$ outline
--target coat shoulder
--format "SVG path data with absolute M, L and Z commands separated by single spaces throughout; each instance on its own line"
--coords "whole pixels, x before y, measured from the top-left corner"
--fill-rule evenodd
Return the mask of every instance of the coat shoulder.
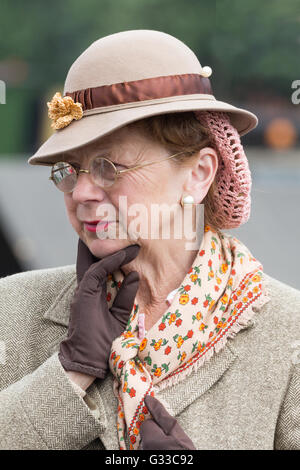
M 262 308 L 261 312 L 257 317 L 257 321 L 262 322 L 270 333 L 272 330 L 272 337 L 277 333 L 283 340 L 283 336 L 286 341 L 291 341 L 294 339 L 299 339 L 300 331 L 300 291 L 289 285 L 274 278 L 268 274 L 264 273 L 265 284 L 266 290 L 270 299 Z
M 265 273 L 264 274 L 264 278 L 266 282 L 266 287 L 271 300 L 272 307 L 278 307 L 282 310 L 283 306 L 285 311 L 300 317 L 300 290 L 297 289 L 287 284 L 276 279 Z
M 0 324 L 6 324 L 8 329 L 11 323 L 23 325 L 27 318 L 42 318 L 44 314 L 57 299 L 63 296 L 64 292 L 74 287 L 76 283 L 76 269 L 75 265 L 68 265 L 59 267 L 27 271 L 8 276 L 0 279 Z
M 35 296 L 41 296 L 45 295 L 50 296 L 61 291 L 64 285 L 74 282 L 76 275 L 76 270 L 75 265 L 66 265 L 68 266 L 63 266 L 52 268 L 33 270 L 27 271 L 4 277 L 0 279 L 0 287 L 1 299 L 12 297 L 22 297 L 25 295 L 27 299 L 31 294 Z

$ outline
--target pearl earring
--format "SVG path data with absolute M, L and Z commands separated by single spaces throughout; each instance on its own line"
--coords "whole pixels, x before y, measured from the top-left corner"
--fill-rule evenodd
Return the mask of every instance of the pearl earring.
M 184 195 L 186 196 L 182 196 L 181 199 L 180 203 L 183 208 L 186 205 L 194 204 L 194 199 L 192 195 Z

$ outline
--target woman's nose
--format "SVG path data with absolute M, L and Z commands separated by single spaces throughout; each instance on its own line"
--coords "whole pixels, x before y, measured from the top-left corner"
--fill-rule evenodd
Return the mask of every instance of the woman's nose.
M 76 185 L 72 193 L 73 200 L 77 202 L 84 202 L 88 200 L 97 200 L 101 201 L 105 197 L 105 193 L 103 189 L 99 186 L 95 184 L 90 174 L 86 173 L 79 173 L 77 180 Z

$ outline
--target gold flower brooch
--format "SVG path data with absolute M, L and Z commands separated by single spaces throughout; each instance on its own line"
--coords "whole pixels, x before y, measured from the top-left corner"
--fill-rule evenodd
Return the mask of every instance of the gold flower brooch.
M 73 119 L 78 120 L 82 118 L 83 116 L 82 104 L 78 102 L 75 103 L 72 98 L 68 96 L 62 97 L 60 92 L 56 92 L 51 101 L 47 102 L 48 110 L 48 114 L 49 118 L 53 121 L 51 125 L 52 129 L 59 129 L 63 128 L 67 126 L 71 123 Z

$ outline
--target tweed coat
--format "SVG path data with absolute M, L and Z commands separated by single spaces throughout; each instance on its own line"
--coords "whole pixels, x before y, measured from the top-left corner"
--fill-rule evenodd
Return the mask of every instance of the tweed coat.
M 117 402 L 112 390 L 113 378 L 110 372 L 105 380 L 98 379 L 88 388 L 86 396 L 82 399 L 76 392 L 58 359 L 59 343 L 66 337 L 70 311 L 69 307 L 76 285 L 75 264 L 56 268 L 28 271 L 0 279 L 0 449 L 63 449 L 100 449 L 118 450 L 118 444 L 116 424 Z M 156 397 L 163 399 L 169 410 L 192 440 L 197 449 L 300 449 L 300 292 L 264 273 L 271 300 L 261 308 L 243 330 L 227 342 L 225 347 L 200 368 L 182 381 L 159 392 Z

